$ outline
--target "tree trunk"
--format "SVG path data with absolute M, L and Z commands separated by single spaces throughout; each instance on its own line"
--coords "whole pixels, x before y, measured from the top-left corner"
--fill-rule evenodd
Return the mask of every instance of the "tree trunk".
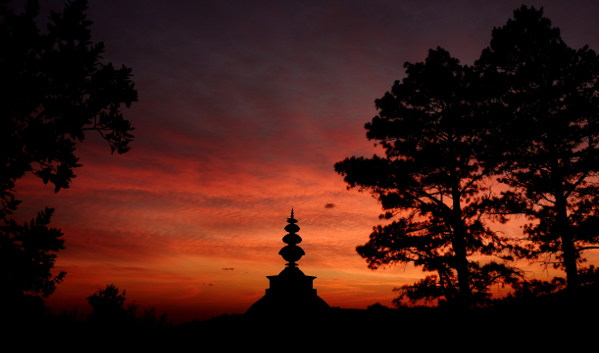
M 459 183 L 453 186 L 452 195 L 453 200 L 452 219 L 453 235 L 452 244 L 455 255 L 455 268 L 457 272 L 459 295 L 458 306 L 465 308 L 469 308 L 471 305 L 472 293 L 470 284 L 471 280 L 468 265 L 466 239 L 466 233 L 462 218 L 461 204 L 460 199 L 461 194 L 459 190 Z
M 570 231 L 567 209 L 566 188 L 566 183 L 562 167 L 563 163 L 561 163 L 559 157 L 553 160 L 551 171 L 551 175 L 555 199 L 555 215 L 554 232 L 553 237 L 560 239 L 562 256 L 564 269 L 566 273 L 567 285 L 567 289 L 574 289 L 578 287 L 577 254 L 572 233 Z M 554 147 L 555 155 L 559 156 L 559 149 Z
M 569 225 L 567 211 L 567 204 L 563 193 L 559 192 L 556 196 L 556 201 L 555 205 L 556 211 L 556 218 L 555 229 L 561 241 L 561 248 L 563 260 L 563 265 L 566 273 L 567 285 L 567 289 L 574 289 L 578 287 L 577 251 L 576 250 L 573 237 L 569 229 Z

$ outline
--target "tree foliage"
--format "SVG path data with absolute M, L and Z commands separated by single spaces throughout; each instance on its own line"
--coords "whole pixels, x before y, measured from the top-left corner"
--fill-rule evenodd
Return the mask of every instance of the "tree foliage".
M 119 289 L 113 284 L 109 284 L 103 289 L 99 289 L 93 294 L 87 297 L 87 301 L 92 308 L 90 319 L 93 321 L 103 323 L 113 323 L 124 322 L 127 316 L 127 310 L 124 305 L 126 300 L 126 291 L 119 292 Z
M 125 305 L 126 299 L 126 290 L 121 291 L 113 284 L 109 284 L 103 289 L 99 289 L 94 293 L 87 297 L 87 302 L 93 308 L 88 321 L 105 329 L 120 329 L 126 325 L 129 329 L 136 328 L 157 328 L 164 327 L 167 323 L 167 317 L 165 313 L 159 315 L 154 308 L 148 308 L 139 313 L 139 306 L 133 304 Z
M 45 298 L 52 294 L 65 275 L 65 272 L 61 272 L 57 275 L 52 275 L 51 271 L 54 265 L 57 252 L 63 248 L 62 232 L 58 229 L 49 227 L 50 219 L 54 210 L 47 207 L 44 211 L 40 211 L 35 219 L 22 225 L 10 220 L 0 227 L 1 234 L 0 239 L 0 282 L 3 288 L 0 292 L 0 307 L 10 311 L 14 309 L 19 310 L 26 306 L 31 310 L 41 310 L 42 305 L 41 298 Z
M 406 77 L 401 81 L 396 81 L 391 90 L 375 102 L 379 113 L 365 126 L 368 138 L 381 144 L 385 152 L 385 157 L 375 155 L 371 158 L 351 157 L 335 165 L 336 172 L 342 174 L 349 186 L 368 190 L 379 199 L 385 213 L 382 218 L 395 219 L 391 224 L 375 226 L 368 243 L 357 248 L 359 254 L 366 259 L 371 268 L 397 263 L 411 263 L 435 274 L 418 283 L 416 287 L 406 288 L 406 294 L 413 300 L 430 297 L 461 305 L 470 305 L 487 297 L 489 286 L 499 280 L 511 281 L 517 271 L 490 259 L 486 265 L 474 260 L 474 255 L 504 256 L 505 241 L 486 226 L 483 217 L 489 204 L 487 178 L 497 172 L 493 164 L 482 162 L 492 147 L 485 137 L 490 133 L 490 125 L 476 113 L 475 95 L 472 67 L 460 65 L 445 49 L 430 50 L 425 62 L 419 63 L 405 63 Z M 500 276 L 490 276 L 490 267 L 499 270 Z
M 131 123 L 122 117 L 121 105 L 128 106 L 138 98 L 131 79 L 131 70 L 125 67 L 116 70 L 111 63 L 102 64 L 103 43 L 91 41 L 90 21 L 86 18 L 87 1 L 77 0 L 66 4 L 63 12 L 52 12 L 46 29 L 42 32 L 37 25 L 39 7 L 36 1 L 28 1 L 23 13 L 17 13 L 5 3 L 0 4 L 0 47 L 0 93 L 2 100 L 0 107 L 0 169 L 0 188 L 5 192 L 13 187 L 15 181 L 27 172 L 32 172 L 46 183 L 52 183 L 56 191 L 69 186 L 75 168 L 79 166 L 75 151 L 76 142 L 84 140 L 86 131 L 97 131 L 108 141 L 113 152 L 124 153 L 133 137 Z
M 578 283 L 578 263 L 582 260 L 581 251 L 599 242 L 598 186 L 599 166 L 599 57 L 586 46 L 578 50 L 568 47 L 562 39 L 558 28 L 552 27 L 551 21 L 543 16 L 543 11 L 523 6 L 514 12 L 514 17 L 502 27 L 494 29 L 490 46 L 484 49 L 476 65 L 481 77 L 481 86 L 489 87 L 487 103 L 496 114 L 492 117 L 497 121 L 497 135 L 504 138 L 509 148 L 497 150 L 502 156 L 504 173 L 502 181 L 511 187 L 502 194 L 506 212 L 523 213 L 532 221 L 524 228 L 530 240 L 527 257 L 537 258 L 542 253 L 557 258 L 556 265 L 565 269 L 569 286 L 575 287 Z
M 368 242 L 356 249 L 372 269 L 391 264 L 410 263 L 432 273 L 417 283 L 400 286 L 397 303 L 442 300 L 449 302 L 476 303 L 488 297 L 489 286 L 498 282 L 515 285 L 516 292 L 542 287 L 531 281 L 529 286 L 518 282 L 521 272 L 510 265 L 513 255 L 534 259 L 549 254 L 566 273 L 568 287 L 577 287 L 581 251 L 597 247 L 599 240 L 598 188 L 599 176 L 599 61 L 596 53 L 587 47 L 575 50 L 567 46 L 542 10 L 521 6 L 505 26 L 493 30 L 491 42 L 474 66 L 464 66 L 442 49 L 431 50 L 423 63 L 405 63 L 405 79 L 395 82 L 390 92 L 375 101 L 378 114 L 366 125 L 367 137 L 382 146 L 386 156 L 351 157 L 334 165 L 349 187 L 369 191 L 379 200 L 384 211 L 381 217 L 392 221 L 375 227 Z M 505 223 L 512 214 L 525 214 L 530 221 L 523 230 L 529 242 L 523 243 L 500 237 L 489 227 L 488 219 Z M 503 193 L 493 185 L 505 185 Z
M 131 69 L 124 67 L 116 68 L 110 63 L 102 63 L 103 43 L 92 41 L 90 27 L 92 22 L 86 18 L 87 1 L 83 0 L 69 1 L 61 12 L 52 12 L 45 28 L 39 28 L 39 3 L 32 0 L 26 2 L 21 12 L 15 10 L 10 1 L 0 1 L 0 122 L 0 252 L 2 256 L 2 297 L 14 296 L 16 292 L 25 297 L 45 298 L 54 291 L 56 285 L 64 276 L 64 272 L 54 277 L 51 273 L 57 252 L 64 247 L 59 229 L 48 227 L 53 209 L 46 209 L 28 224 L 20 225 L 11 218 L 19 203 L 14 194 L 15 182 L 27 173 L 31 173 L 54 186 L 56 192 L 69 186 L 74 176 L 74 169 L 81 166 L 75 152 L 77 143 L 84 141 L 88 131 L 99 133 L 109 144 L 112 152 L 125 153 L 133 139 L 131 123 L 123 117 L 121 110 L 137 100 L 137 92 L 131 79 Z

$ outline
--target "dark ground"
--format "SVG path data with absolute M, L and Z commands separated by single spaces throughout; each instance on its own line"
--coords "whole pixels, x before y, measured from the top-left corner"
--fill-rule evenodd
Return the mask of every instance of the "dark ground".
M 23 322 L 5 326 L 2 345 L 13 343 L 23 351 L 33 348 L 47 352 L 61 351 L 164 352 L 230 352 L 248 349 L 273 352 L 302 351 L 408 351 L 414 349 L 424 352 L 449 351 L 479 351 L 586 352 L 598 351 L 597 340 L 599 336 L 599 288 L 589 287 L 574 293 L 504 301 L 487 308 L 461 312 L 436 308 L 413 308 L 391 309 L 376 304 L 366 310 L 332 308 L 329 312 L 319 315 L 283 315 L 267 317 L 249 317 L 245 315 L 226 315 L 203 321 L 196 321 L 178 325 L 151 326 L 138 324 L 104 325 L 73 321 L 65 318 L 50 317 L 32 322 Z

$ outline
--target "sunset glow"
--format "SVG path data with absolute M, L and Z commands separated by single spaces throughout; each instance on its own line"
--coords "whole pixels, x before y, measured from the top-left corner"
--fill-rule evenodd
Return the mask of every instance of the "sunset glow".
M 279 274 L 286 262 L 278 255 L 286 219 L 293 206 L 306 254 L 298 263 L 304 273 L 317 277 L 314 283 L 320 297 L 333 307 L 364 308 L 375 303 L 391 306 L 395 287 L 424 277 L 420 269 L 408 266 L 370 270 L 354 248 L 366 242 L 373 226 L 379 223 L 380 206 L 369 194 L 347 189 L 342 177 L 333 171 L 334 163 L 353 155 L 372 155 L 378 148 L 365 138 L 364 126 L 376 113 L 373 101 L 382 96 L 403 73 L 403 62 L 423 60 L 429 48 L 442 46 L 467 65 L 472 63 L 490 39 L 492 27 L 503 25 L 522 1 L 185 1 L 91 0 L 88 15 L 93 22 L 92 37 L 106 45 L 105 60 L 132 68 L 140 100 L 124 112 L 135 128 L 131 152 L 111 156 L 109 147 L 97 136 L 89 136 L 78 148 L 81 165 L 71 187 L 57 192 L 31 175 L 17 182 L 16 197 L 23 201 L 16 216 L 25 221 L 45 206 L 56 208 L 52 225 L 63 230 L 66 249 L 59 253 L 55 271 L 67 271 L 66 278 L 47 302 L 51 308 L 88 311 L 86 297 L 110 283 L 127 292 L 127 302 L 166 313 L 172 321 L 203 319 L 223 314 L 242 313 L 263 294 L 269 283 L 265 276 Z M 595 29 L 599 3 L 591 1 L 531 1 L 527 5 L 542 6 L 570 46 L 599 49 L 599 34 Z M 528 276 L 548 279 L 563 273 L 540 265 L 525 264 Z M 518 221 L 500 227 L 509 235 L 520 236 Z M 60 9 L 63 1 L 41 1 L 46 9 Z M 586 254 L 590 263 L 599 264 L 599 252 Z

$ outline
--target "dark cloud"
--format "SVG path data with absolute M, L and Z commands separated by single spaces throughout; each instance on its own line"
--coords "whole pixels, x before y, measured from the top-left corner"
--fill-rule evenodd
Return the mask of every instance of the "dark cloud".
M 230 267 L 226 267 L 228 268 L 222 268 L 222 270 L 228 271 L 232 271 L 236 268 Z
M 335 207 L 335 204 L 331 203 L 326 203 L 324 206 L 325 208 L 330 209 Z

